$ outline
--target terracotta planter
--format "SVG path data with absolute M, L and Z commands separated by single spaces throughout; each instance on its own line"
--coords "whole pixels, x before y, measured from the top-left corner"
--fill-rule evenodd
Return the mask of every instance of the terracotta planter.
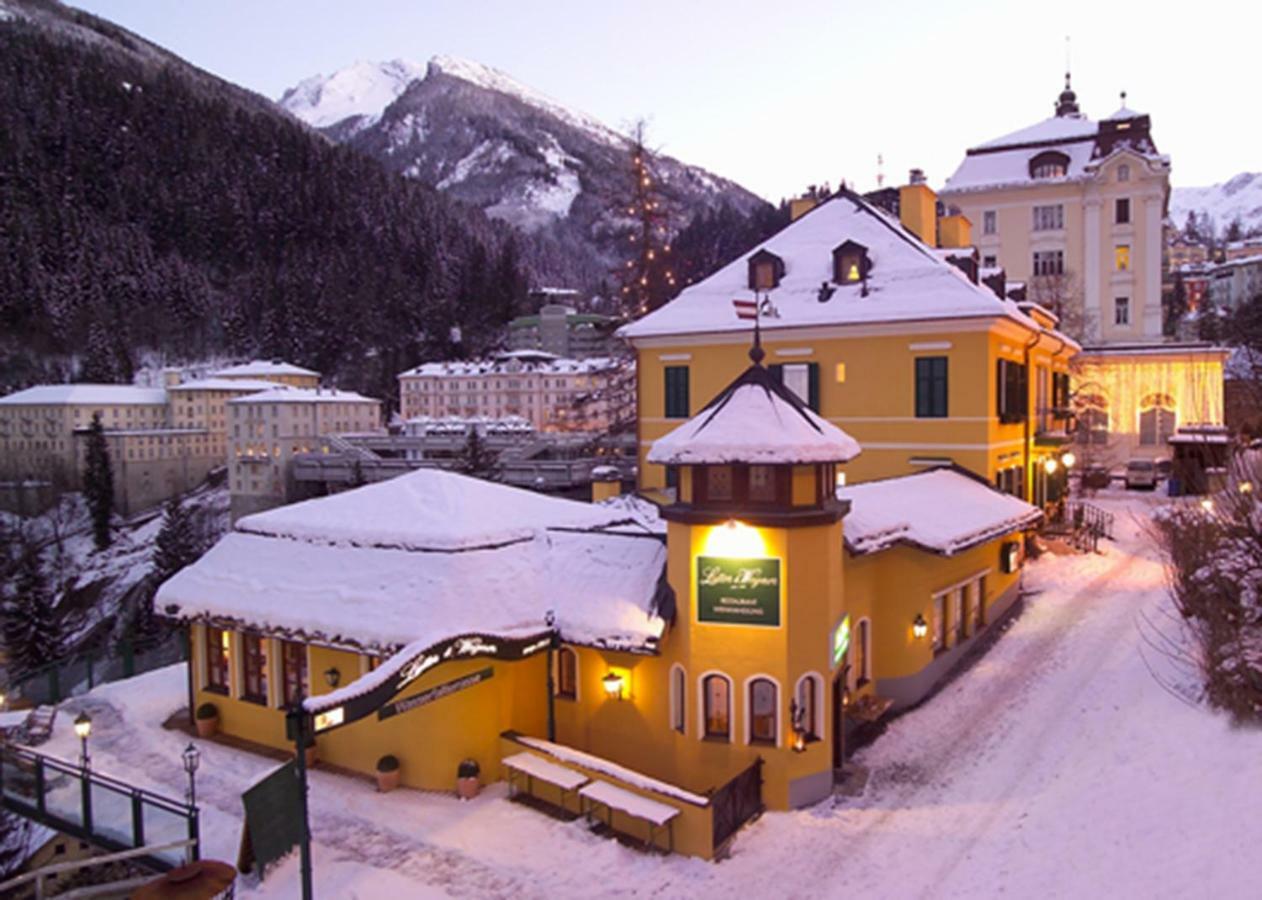
M 313 768 L 317 762 L 317 757 L 316 746 L 313 745 L 306 748 L 305 753 L 305 766 L 309 769 Z
M 195 721 L 196 730 L 199 737 L 204 738 L 212 737 L 217 731 L 219 720 L 217 716 L 207 718 L 196 718 Z
M 463 800 L 471 799 L 477 796 L 480 791 L 480 779 L 476 776 L 471 777 L 457 777 L 457 792 L 459 797 Z
M 400 780 L 401 770 L 397 768 L 391 771 L 377 771 L 376 774 L 377 783 L 379 792 L 388 792 L 393 790 L 399 786 Z

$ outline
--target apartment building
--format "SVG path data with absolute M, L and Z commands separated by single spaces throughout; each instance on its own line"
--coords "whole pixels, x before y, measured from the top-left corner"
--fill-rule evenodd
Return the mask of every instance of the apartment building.
M 563 358 L 583 359 L 595 357 L 609 357 L 616 350 L 614 333 L 617 323 L 616 318 L 590 313 L 579 313 L 574 307 L 556 303 L 543 305 L 537 314 L 514 318 L 508 325 L 509 344 L 512 350 L 531 350 L 547 352 Z
M 259 380 L 298 388 L 313 389 L 319 386 L 321 374 L 317 372 L 279 360 L 254 360 L 249 362 L 230 366 L 211 373 L 210 378 L 236 380 Z
M 230 427 L 228 463 L 232 519 L 286 503 L 291 494 L 289 464 L 295 454 L 325 451 L 336 434 L 379 432 L 382 426 L 381 401 L 348 391 L 321 388 L 307 389 L 278 386 L 273 389 L 228 400 Z
M 489 360 L 426 363 L 399 375 L 401 414 L 406 420 L 421 416 L 439 418 L 448 416 L 498 418 L 518 416 L 527 420 L 536 430 L 601 429 L 608 420 L 607 400 L 592 396 L 606 387 L 617 372 L 615 361 L 605 358 L 571 359 L 540 351 L 523 350 L 503 353 Z

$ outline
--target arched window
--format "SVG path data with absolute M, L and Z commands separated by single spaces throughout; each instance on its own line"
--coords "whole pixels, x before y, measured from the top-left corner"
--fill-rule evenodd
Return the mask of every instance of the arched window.
M 870 650 L 871 632 L 871 621 L 867 618 L 863 618 L 858 621 L 855 638 L 856 654 L 856 668 L 857 684 L 861 686 L 867 683 L 871 678 Z
M 797 682 L 793 708 L 793 728 L 809 740 L 820 740 L 823 731 L 822 678 L 817 674 L 809 673 L 802 676 Z
M 1077 439 L 1080 444 L 1106 445 L 1109 439 L 1109 417 L 1107 400 L 1102 394 L 1088 394 L 1080 398 L 1077 416 Z
M 1063 177 L 1067 174 L 1069 163 L 1069 157 L 1064 153 L 1052 150 L 1048 150 L 1038 154 L 1030 160 L 1029 167 L 1031 177 L 1037 179 L 1059 177 Z
M 768 677 L 754 677 L 747 682 L 747 714 L 748 744 L 777 744 L 779 731 L 778 726 L 778 685 Z
M 568 647 L 562 647 L 557 651 L 556 660 L 556 673 L 555 690 L 556 696 L 567 699 L 576 699 L 578 682 L 577 673 L 578 664 L 577 655 L 574 650 Z
M 1175 401 L 1170 395 L 1162 393 L 1154 393 L 1146 396 L 1141 400 L 1139 418 L 1140 445 L 1154 446 L 1164 442 L 1175 432 L 1176 422 Z
M 731 681 L 722 674 L 712 673 L 703 677 L 701 684 L 702 702 L 702 734 L 705 738 L 721 740 L 731 740 Z
M 671 728 L 682 734 L 686 733 L 686 672 L 680 664 L 674 664 L 670 671 L 670 714 Z
M 1130 167 L 1126 164 L 1120 164 L 1117 169 L 1117 180 L 1120 182 L 1127 182 L 1130 178 Z

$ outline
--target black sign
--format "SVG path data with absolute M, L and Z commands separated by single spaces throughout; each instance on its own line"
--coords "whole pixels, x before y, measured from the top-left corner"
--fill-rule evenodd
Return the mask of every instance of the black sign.
M 433 702 L 449 695 L 473 686 L 492 677 L 494 673 L 491 666 L 463 677 L 444 683 L 405 699 L 382 706 L 378 711 L 378 720 L 383 720 Z
M 290 760 L 248 789 L 242 796 L 245 809 L 246 844 L 259 868 L 260 878 L 267 866 L 288 854 L 300 842 L 303 823 L 301 804 L 301 789 L 295 761 Z
M 417 653 L 380 684 L 346 700 L 342 705 L 325 703 L 318 697 L 309 702 L 308 710 L 317 713 L 316 732 L 321 733 L 351 723 L 377 712 L 422 675 L 443 662 L 482 657 L 511 661 L 523 659 L 548 649 L 552 641 L 552 631 L 545 631 L 529 637 L 516 639 L 477 634 L 460 636 L 437 643 Z

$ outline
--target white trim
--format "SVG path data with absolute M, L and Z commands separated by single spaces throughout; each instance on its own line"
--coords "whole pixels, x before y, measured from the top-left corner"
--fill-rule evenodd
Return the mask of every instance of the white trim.
M 1021 446 L 1024 441 L 1018 440 L 1002 442 L 973 444 L 913 443 L 883 442 L 862 442 L 863 450 L 917 450 L 924 451 L 979 450 L 986 451 L 1011 446 Z
M 975 316 L 911 317 L 903 320 L 893 319 L 882 322 L 842 323 L 831 325 L 796 325 L 764 329 L 762 333 L 764 347 L 778 340 L 820 340 L 882 336 L 905 337 L 912 334 L 941 334 L 988 331 L 997 325 L 1008 322 L 1015 328 L 1028 332 L 1034 330 L 1010 314 L 983 313 Z M 734 326 L 731 330 L 705 329 L 665 334 L 631 336 L 625 339 L 637 350 L 699 345 L 749 345 L 748 328 L 737 330 Z
M 265 669 L 267 680 L 267 707 L 272 708 L 280 708 L 283 704 L 283 664 L 280 639 L 268 636 L 265 648 Z
M 909 343 L 908 348 L 911 351 L 924 351 L 947 350 L 951 349 L 953 345 L 951 341 L 939 341 L 935 342 L 917 342 Z
M 756 673 L 747 677 L 743 682 L 744 726 L 744 743 L 752 746 L 752 722 L 753 714 L 750 693 L 750 686 L 754 680 L 768 680 L 775 686 L 775 737 L 774 746 L 778 748 L 782 745 L 782 725 L 783 689 L 778 679 L 767 673 Z
M 728 733 L 727 742 L 732 743 L 734 738 L 736 705 L 731 695 L 733 691 L 733 679 L 726 673 L 717 669 L 712 669 L 699 674 L 697 681 L 697 717 L 698 724 L 697 739 L 703 741 L 707 739 L 705 712 L 706 714 L 705 687 L 707 678 L 713 675 L 718 676 L 725 680 L 728 685 Z M 716 737 L 711 740 L 723 740 Z
M 874 416 L 865 417 L 859 416 L 828 416 L 828 421 L 835 423 L 883 423 L 890 422 L 936 424 L 951 422 L 984 423 L 992 421 L 995 417 L 988 417 L 982 416 L 976 417 L 952 416 L 944 417 L 911 417 L 889 416 L 878 417 Z
M 677 662 L 671 665 L 668 675 L 669 719 L 669 726 L 670 730 L 685 736 L 687 732 L 686 715 L 688 683 L 686 669 L 681 663 Z M 680 687 L 676 690 L 676 672 L 680 673 L 683 677 Z M 676 726 L 682 723 L 682 728 Z
M 774 351 L 776 356 L 791 357 L 803 357 L 813 355 L 813 348 L 787 348 L 785 349 L 778 349 Z
M 988 575 L 993 571 L 993 567 L 988 567 L 977 571 L 969 576 L 957 582 L 934 591 L 932 595 L 934 597 L 947 593 L 960 587 L 964 586 L 977 579 Z
M 658 356 L 659 361 L 665 362 L 688 361 L 692 359 L 692 353 L 665 353 Z
M 828 724 L 826 720 L 825 682 L 821 674 L 813 670 L 802 674 L 795 683 L 791 701 L 796 702 L 800 696 L 802 683 L 807 680 L 812 680 L 815 684 L 815 692 L 813 716 L 817 730 L 812 736 L 822 741 L 827 732 Z

